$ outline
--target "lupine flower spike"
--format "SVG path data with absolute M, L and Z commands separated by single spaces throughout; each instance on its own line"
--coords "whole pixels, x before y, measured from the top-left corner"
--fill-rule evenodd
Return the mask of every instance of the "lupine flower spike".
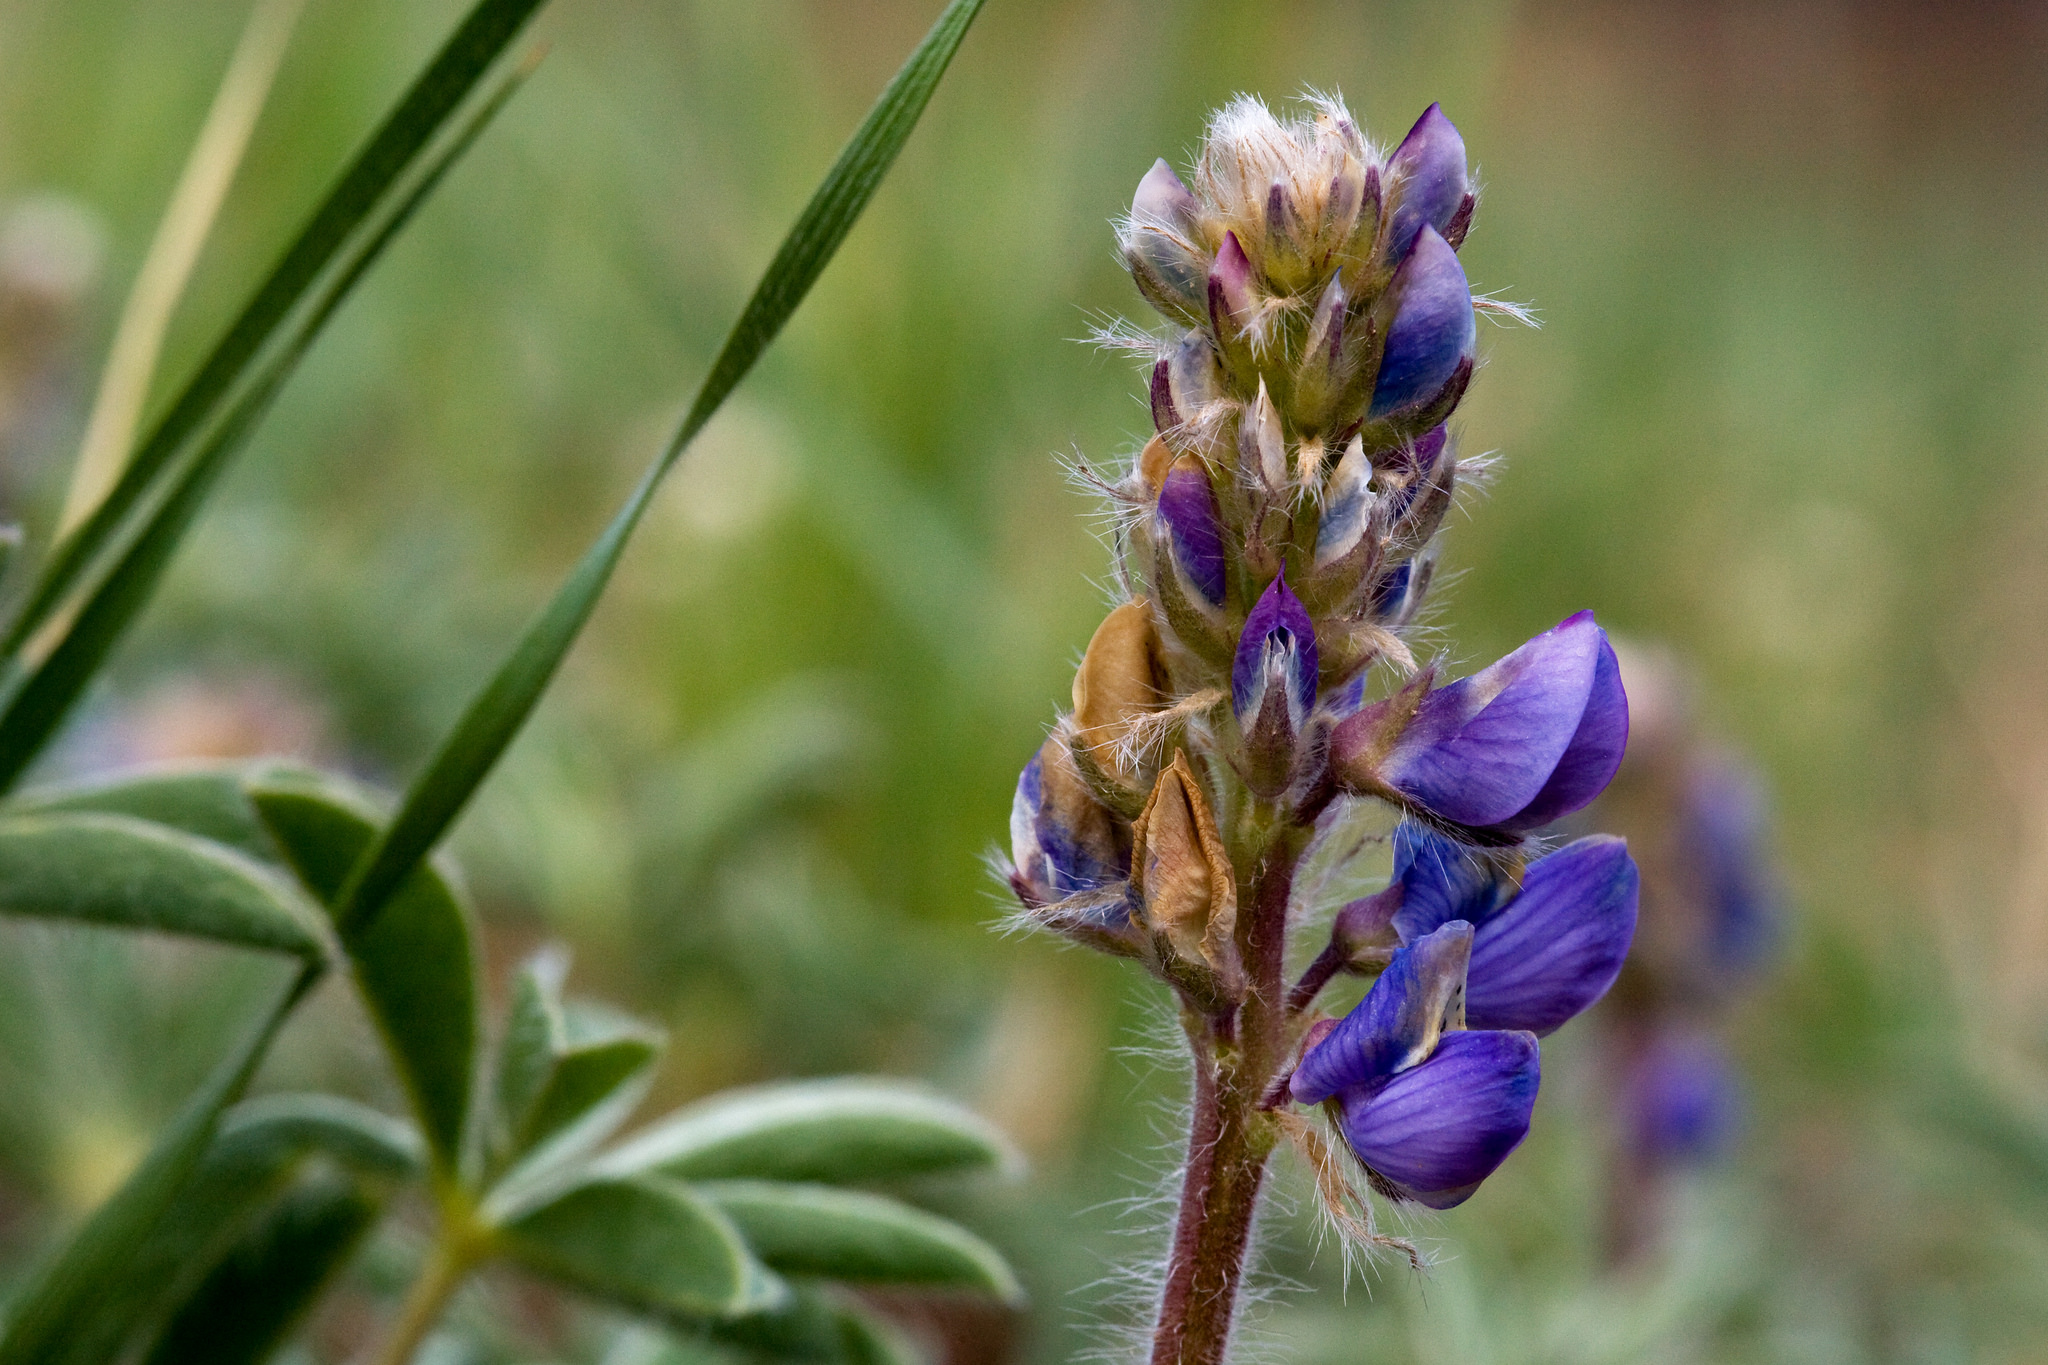
M 1545 853 L 1531 842 L 1547 824 L 1586 806 L 1611 779 L 1628 739 L 1628 709 L 1613 651 L 1590 613 L 1578 613 L 1477 674 L 1440 686 L 1437 666 L 1417 668 L 1407 634 L 1427 603 L 1437 536 L 1459 488 L 1458 445 L 1448 425 L 1479 362 L 1472 290 L 1459 257 L 1477 202 L 1459 130 L 1433 105 L 1389 156 L 1375 150 L 1339 99 L 1315 97 L 1302 118 L 1282 119 L 1248 96 L 1217 113 L 1187 179 L 1161 160 L 1142 173 L 1119 239 L 1137 290 L 1163 320 L 1148 386 L 1155 433 L 1114 493 L 1123 511 L 1119 581 L 1133 586 L 1092 640 L 1074 686 L 1074 707 L 1024 770 L 1014 802 L 1011 883 L 1032 922 L 1144 965 L 1176 994 L 1197 1076 L 1182 1202 L 1153 1337 L 1153 1361 L 1208 1365 L 1225 1359 L 1265 1161 L 1283 1137 L 1310 1158 L 1324 1202 L 1342 1226 L 1375 1243 L 1362 1193 L 1444 1209 L 1470 1198 L 1527 1133 L 1540 1076 L 1539 1040 L 1596 1001 L 1616 978 L 1634 927 L 1638 878 L 1622 841 L 1594 836 Z M 1293 873 L 1339 805 L 1380 807 L 1395 830 L 1396 871 L 1387 888 L 1339 908 L 1300 903 Z M 1293 917 L 1334 911 L 1328 946 L 1295 978 L 1284 959 Z M 1340 973 L 1377 977 L 1361 1005 L 1339 1020 L 1317 1012 L 1319 991 Z

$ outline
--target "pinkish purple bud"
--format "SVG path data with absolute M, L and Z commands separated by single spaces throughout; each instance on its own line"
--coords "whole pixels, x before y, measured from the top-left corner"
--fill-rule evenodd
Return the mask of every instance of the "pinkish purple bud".
M 1236 336 L 1251 319 L 1255 305 L 1251 284 L 1252 267 L 1234 232 L 1226 232 L 1208 276 L 1208 305 L 1211 322 L 1220 337 Z

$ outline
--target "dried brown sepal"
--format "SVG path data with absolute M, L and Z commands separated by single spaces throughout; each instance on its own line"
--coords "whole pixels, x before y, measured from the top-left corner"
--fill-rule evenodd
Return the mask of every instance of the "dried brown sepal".
M 1227 999 L 1241 998 L 1245 978 L 1235 943 L 1237 896 L 1234 872 L 1201 784 L 1182 749 L 1176 749 L 1171 765 L 1162 773 L 1133 829 L 1132 884 L 1134 911 L 1142 924 L 1160 937 L 1169 956 L 1204 967 Z

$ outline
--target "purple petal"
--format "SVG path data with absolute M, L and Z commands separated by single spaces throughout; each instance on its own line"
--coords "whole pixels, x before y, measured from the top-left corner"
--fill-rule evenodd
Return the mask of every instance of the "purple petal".
M 1402 562 L 1380 577 L 1373 585 L 1370 592 L 1370 612 L 1375 619 L 1385 620 L 1399 618 L 1407 604 L 1409 588 L 1413 578 L 1414 565 L 1412 560 Z
M 1473 1028 L 1528 1030 L 1543 1036 L 1600 1000 L 1618 976 L 1631 942 L 1637 917 L 1639 874 L 1622 838 L 1595 836 L 1576 841 L 1529 864 L 1518 896 L 1476 930 L 1467 991 L 1467 1017 Z
M 1424 226 L 1444 234 L 1463 203 L 1469 188 L 1465 148 L 1460 133 L 1437 104 L 1430 105 L 1388 161 L 1389 178 L 1399 184 L 1399 196 L 1390 227 L 1389 261 L 1400 262 L 1407 256 Z
M 1477 330 L 1469 286 L 1457 255 L 1434 228 L 1425 227 L 1390 287 L 1400 301 L 1388 334 L 1367 417 L 1375 420 L 1428 401 L 1441 391 L 1461 365 L 1475 354 Z
M 1592 688 L 1582 720 L 1549 780 L 1528 807 L 1507 822 L 1507 829 L 1518 832 L 1529 831 L 1583 808 L 1604 790 L 1618 770 L 1626 747 L 1629 727 L 1628 706 L 1617 658 L 1603 630 Z
M 1756 969 L 1770 956 L 1780 933 L 1779 895 L 1764 845 L 1765 818 L 1760 783 L 1748 770 L 1723 761 L 1710 764 L 1694 777 L 1687 799 L 1686 837 L 1699 873 L 1708 915 L 1704 942 L 1714 973 L 1736 976 Z
M 1486 669 L 1429 694 L 1383 764 L 1382 780 L 1435 814 L 1460 824 L 1496 826 L 1520 813 L 1541 792 L 1580 726 L 1605 640 L 1590 612 L 1581 612 L 1535 638 Z
M 1011 820 L 1012 854 L 1017 881 L 1040 903 L 1050 904 L 1085 891 L 1097 890 L 1128 876 L 1127 854 L 1119 853 L 1109 814 L 1099 806 L 1071 770 L 1056 766 L 1065 761 L 1054 747 L 1062 743 L 1056 736 L 1024 767 L 1015 792 Z M 1047 754 L 1055 754 L 1055 766 L 1047 767 Z
M 1504 902 L 1506 889 L 1493 866 L 1465 846 L 1414 821 L 1403 821 L 1395 831 L 1392 882 L 1403 886 L 1401 908 L 1392 922 L 1403 943 L 1412 942 L 1457 919 L 1482 928 Z
M 1164 356 L 1156 362 L 1152 373 L 1149 390 L 1150 406 L 1156 430 L 1162 433 L 1180 424 L 1181 420 L 1172 398 L 1170 361 Z
M 1655 1162 L 1691 1164 L 1710 1158 L 1726 1146 L 1739 1122 L 1741 1102 L 1739 1082 L 1721 1046 L 1708 1035 L 1693 1033 L 1659 1037 L 1637 1060 L 1628 1079 L 1631 1138 L 1640 1156 Z
M 1157 513 L 1169 531 L 1175 562 L 1210 606 L 1222 606 L 1227 590 L 1227 568 L 1220 511 L 1211 482 L 1197 459 L 1183 456 L 1167 473 L 1158 498 Z
M 1287 586 L 1283 573 L 1270 583 L 1248 615 L 1233 664 L 1232 687 L 1234 708 L 1241 717 L 1252 711 L 1263 692 L 1271 661 L 1278 662 L 1285 671 L 1298 725 L 1315 704 L 1319 661 L 1314 628 L 1306 609 Z
M 1200 211 L 1198 202 L 1164 159 L 1158 159 L 1141 180 L 1133 199 L 1132 214 L 1133 219 L 1147 220 L 1185 229 L 1192 225 Z
M 1535 1036 L 1525 1032 L 1474 1031 L 1446 1034 L 1429 1060 L 1401 1074 L 1370 1098 L 1344 1096 L 1340 1122 L 1345 1138 L 1358 1158 L 1406 1197 L 1438 1210 L 1461 1204 L 1526 1137 L 1540 1081 L 1540 1058 Z
M 1208 281 L 1208 297 L 1212 324 L 1220 334 L 1234 331 L 1242 324 L 1235 320 L 1247 317 L 1252 307 L 1250 263 L 1234 233 L 1226 232 L 1211 269 Z M 1226 329 L 1225 321 L 1232 322 Z
M 1425 1061 L 1450 1035 L 1443 1030 L 1462 1026 L 1460 1003 L 1472 935 L 1471 926 L 1455 921 L 1399 950 L 1360 1004 L 1303 1057 L 1290 1082 L 1290 1092 L 1298 1103 L 1315 1103 L 1339 1093 L 1370 1087 Z

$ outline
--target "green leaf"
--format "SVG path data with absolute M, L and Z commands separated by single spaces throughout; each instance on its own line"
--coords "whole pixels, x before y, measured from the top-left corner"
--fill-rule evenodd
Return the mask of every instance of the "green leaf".
M 827 1286 L 792 1283 L 789 1301 L 775 1310 L 727 1321 L 702 1324 L 697 1330 L 709 1340 L 746 1351 L 751 1359 L 812 1365 L 924 1365 L 923 1357 L 892 1330 L 847 1303 Z
M 130 816 L 81 813 L 0 817 L 0 914 L 62 919 L 171 933 L 291 954 L 311 962 L 325 955 L 317 928 L 294 890 L 273 873 L 227 847 Z
M 626 544 L 666 473 L 786 324 L 867 205 L 912 131 L 983 1 L 952 0 L 915 52 L 897 73 L 786 236 L 707 375 L 677 432 L 648 468 L 623 506 L 533 622 L 410 787 L 400 811 L 351 879 L 339 920 L 350 925 L 372 921 L 409 872 L 437 844 L 525 722 L 594 608 Z
M 1014 1304 L 1023 1302 L 1022 1288 L 999 1251 L 953 1222 L 882 1196 L 826 1186 L 760 1181 L 696 1183 L 693 1188 L 728 1214 L 758 1256 L 773 1269 L 785 1273 L 859 1282 L 930 1285 L 984 1292 Z
M 178 1307 L 146 1358 L 146 1365 L 260 1365 L 295 1326 L 380 1217 L 384 1200 L 354 1180 L 328 1170 L 304 1176 L 250 1226 Z
M 396 1183 L 423 1172 L 428 1156 L 418 1132 L 403 1121 L 344 1097 L 315 1093 L 267 1095 L 238 1104 L 223 1116 L 214 1148 L 222 1160 L 270 1164 L 317 1152 L 360 1176 Z
M 47 620 L 192 438 L 206 426 L 334 262 L 387 207 L 420 158 L 543 0 L 479 0 L 341 175 L 230 326 L 148 435 L 101 506 L 57 548 L 0 648 L 0 656 L 11 657 Z
M 525 71 L 507 77 L 433 160 L 406 196 L 344 262 L 287 339 L 257 370 L 242 394 L 190 459 L 118 559 L 95 586 L 49 655 L 12 691 L 0 716 L 0 791 L 10 789 L 59 727 L 117 642 L 147 604 L 218 477 L 255 428 L 298 361 L 357 282 L 514 91 Z
M 148 1254 L 152 1234 L 175 1204 L 211 1145 L 223 1110 L 242 1092 L 287 1014 L 319 978 L 319 966 L 309 963 L 240 1050 L 224 1060 L 159 1138 L 144 1161 L 12 1302 L 0 1348 L 0 1365 L 104 1365 L 111 1329 L 125 1334 L 127 1324 L 109 1311 L 108 1298 L 129 1283 L 134 1265 Z
M 247 763 L 179 764 L 147 768 L 78 784 L 40 788 L 21 793 L 7 804 L 3 814 L 90 812 L 125 815 L 168 826 L 232 848 L 266 863 L 276 863 L 279 853 L 256 816 L 243 787 Z
M 844 1184 L 920 1175 L 990 1169 L 1016 1170 L 1022 1163 L 1013 1146 L 986 1120 L 921 1088 L 899 1083 L 854 1079 L 780 1084 L 720 1095 L 677 1112 L 638 1133 L 599 1160 L 601 1169 L 614 1173 L 653 1171 L 692 1180 L 742 1178 Z
M 659 1032 L 605 1007 L 562 1002 L 560 990 L 565 961 L 557 955 L 544 955 L 523 967 L 517 980 L 495 1088 L 497 1111 L 494 1138 L 498 1166 L 547 1144 L 552 1148 L 571 1138 L 579 1145 L 600 1142 L 630 1111 L 644 1089 L 632 1083 L 645 1077 L 663 1044 Z
M 467 913 L 445 876 L 429 861 L 416 866 L 382 917 L 365 931 L 341 931 L 342 942 L 369 1013 L 380 1030 L 440 1171 L 452 1174 L 457 1163 L 473 1085 L 478 1033 L 478 997 L 472 927 Z M 308 772 L 275 770 L 251 778 L 248 792 L 261 821 L 313 895 L 329 905 L 353 861 L 374 839 L 380 820 L 366 797 L 337 780 Z
M 586 1179 L 508 1223 L 499 1236 L 503 1251 L 528 1267 L 625 1306 L 693 1317 L 732 1317 L 766 1309 L 783 1300 L 787 1287 L 755 1257 L 727 1217 L 679 1183 L 656 1177 Z

